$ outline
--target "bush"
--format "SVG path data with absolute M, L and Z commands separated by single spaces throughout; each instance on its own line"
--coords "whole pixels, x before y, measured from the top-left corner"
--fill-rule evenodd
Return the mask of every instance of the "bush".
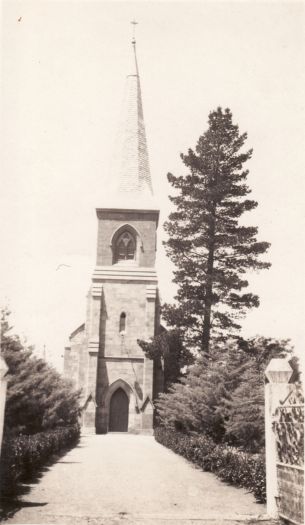
M 2 495 L 9 494 L 14 492 L 19 481 L 26 481 L 51 459 L 54 454 L 57 454 L 75 445 L 79 438 L 79 425 L 60 428 L 50 431 L 43 432 L 31 435 L 21 435 L 13 437 L 6 436 L 3 441 L 0 464 L 1 475 L 0 488 Z
M 222 480 L 237 486 L 245 488 L 254 495 L 258 502 L 266 502 L 265 469 L 265 460 L 263 454 L 249 454 L 227 445 L 215 444 L 211 438 L 202 434 L 197 434 L 193 433 L 187 434 L 174 431 L 163 427 L 155 428 L 155 439 L 161 444 L 169 448 L 180 455 L 200 466 L 203 470 L 213 472 Z
M 271 358 L 291 354 L 291 350 L 288 342 L 260 337 L 248 340 L 228 340 L 225 346 L 214 345 L 209 356 L 205 355 L 196 358 L 195 364 L 189 368 L 186 376 L 169 388 L 167 393 L 161 394 L 155 402 L 158 423 L 166 428 L 170 427 L 188 434 L 190 431 L 208 435 L 217 443 L 225 442 L 230 445 L 243 448 L 246 452 L 253 453 L 262 452 L 264 447 L 264 384 L 265 378 L 264 371 Z
M 31 349 L 16 335 L 12 335 L 9 323 L 9 312 L 5 309 L 0 312 L 1 349 L 2 355 L 9 369 L 7 377 L 8 381 L 4 425 L 4 432 L 19 434 L 35 434 L 63 427 L 77 424 L 80 413 L 79 401 L 80 397 L 80 391 L 76 391 L 71 382 L 62 376 L 44 360 L 36 357 Z
M 254 454 L 246 453 L 228 445 L 217 445 L 214 449 L 210 457 L 211 467 L 211 471 L 215 473 L 222 480 L 237 486 L 245 488 L 254 495 L 258 502 L 266 502 L 266 484 L 265 459 L 263 454 Z

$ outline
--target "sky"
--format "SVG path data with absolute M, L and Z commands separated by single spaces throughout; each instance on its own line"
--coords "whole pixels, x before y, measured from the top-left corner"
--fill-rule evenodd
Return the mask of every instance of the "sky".
M 165 238 L 162 226 L 170 210 L 168 196 L 172 191 L 166 179 L 166 173 L 182 174 L 186 172 L 179 155 L 195 145 L 199 137 L 207 128 L 208 113 L 220 106 L 230 108 L 241 132 L 248 131 L 247 145 L 254 148 L 253 158 L 248 162 L 249 174 L 248 182 L 259 205 L 247 218 L 248 224 L 259 225 L 259 239 L 272 243 L 267 259 L 273 263 L 271 269 L 249 276 L 252 291 L 260 295 L 261 306 L 249 313 L 243 323 L 242 334 L 291 339 L 299 354 L 305 347 L 304 323 L 304 124 L 305 120 L 304 97 L 305 79 L 304 2 L 203 2 L 178 2 L 27 1 L 4 0 L 1 5 L 2 88 L 1 93 L 1 136 L 0 247 L 0 306 L 9 304 L 14 331 L 26 337 L 40 356 L 45 352 L 47 359 L 60 369 L 63 363 L 62 354 L 70 333 L 85 321 L 86 299 L 96 255 L 97 222 L 95 209 L 107 194 L 113 151 L 125 81 L 131 62 L 131 19 L 137 19 L 137 45 L 145 121 L 153 184 L 161 212 L 158 239 L 157 266 L 161 299 L 171 302 L 176 291 L 172 281 L 172 265 L 166 257 L 162 242 Z

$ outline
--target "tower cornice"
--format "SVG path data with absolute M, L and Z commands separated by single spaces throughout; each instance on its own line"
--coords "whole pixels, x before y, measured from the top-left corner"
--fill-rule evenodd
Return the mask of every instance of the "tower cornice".
M 128 218 L 131 220 L 139 217 L 139 215 L 146 219 L 151 218 L 155 219 L 158 227 L 159 217 L 160 211 L 155 208 L 148 209 L 136 208 L 126 208 L 122 207 L 118 208 L 112 207 L 107 208 L 103 207 L 101 208 L 96 208 L 96 212 L 98 219 L 112 219 L 110 218 L 120 219 L 120 215 L 122 220 L 128 220 Z

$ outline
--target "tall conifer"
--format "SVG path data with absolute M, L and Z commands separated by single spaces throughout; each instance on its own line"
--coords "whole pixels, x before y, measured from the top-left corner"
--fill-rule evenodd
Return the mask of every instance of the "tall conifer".
M 165 244 L 168 255 L 175 265 L 174 280 L 178 285 L 177 301 L 175 305 L 165 305 L 163 311 L 166 321 L 172 326 L 179 327 L 184 333 L 186 340 L 203 352 L 209 352 L 210 336 L 222 340 L 239 329 L 238 318 L 244 314 L 248 308 L 259 306 L 259 297 L 251 293 L 243 293 L 248 284 L 246 274 L 248 270 L 269 268 L 270 264 L 260 260 L 260 255 L 264 254 L 270 245 L 266 242 L 258 242 L 257 237 L 258 228 L 241 224 L 240 219 L 244 212 L 253 210 L 257 206 L 257 202 L 246 198 L 250 191 L 246 183 L 248 172 L 243 166 L 246 161 L 251 158 L 252 150 L 244 151 L 243 147 L 247 137 L 246 133 L 240 134 L 238 126 L 233 124 L 231 110 L 219 108 L 209 114 L 208 129 L 199 139 L 195 151 L 189 148 L 188 155 L 180 155 L 189 172 L 186 176 L 175 176 L 169 173 L 168 180 L 176 191 L 175 195 L 170 197 L 176 208 L 170 215 L 164 227 L 168 234 L 168 240 Z

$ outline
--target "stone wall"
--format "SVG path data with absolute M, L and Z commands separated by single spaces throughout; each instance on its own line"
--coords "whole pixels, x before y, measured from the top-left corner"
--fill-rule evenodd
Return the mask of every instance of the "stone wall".
M 96 380 L 97 390 L 96 398 L 97 406 L 97 428 L 99 432 L 107 432 L 109 413 L 109 405 L 108 392 L 117 381 L 123 380 L 126 393 L 130 399 L 129 414 L 129 431 L 136 432 L 144 428 L 152 428 L 152 408 L 151 403 L 153 396 L 153 362 L 145 358 L 142 350 L 137 343 L 137 339 L 153 336 L 155 331 L 155 298 L 147 297 L 147 286 L 145 282 L 116 282 L 103 282 L 103 287 L 100 311 L 101 321 L 99 333 L 100 341 L 98 352 L 95 356 L 95 363 L 96 377 L 93 372 L 89 377 L 89 382 L 93 389 Z M 120 333 L 119 328 L 120 315 L 123 311 L 126 315 L 126 329 L 124 334 Z M 148 404 L 144 404 L 148 395 L 150 400 Z
M 115 210 L 111 211 L 103 210 L 97 210 L 98 220 L 97 265 L 106 266 L 111 266 L 113 263 L 112 241 L 116 231 L 126 224 L 132 226 L 139 235 L 139 254 L 138 265 L 141 267 L 154 267 L 155 263 L 156 249 L 156 228 L 158 220 L 159 212 L 149 211 L 150 212 L 123 211 Z
M 76 388 L 84 388 L 86 381 L 87 357 L 87 347 L 85 335 L 85 325 L 82 325 L 70 335 L 69 344 L 65 347 L 64 360 L 64 373 L 67 378 L 71 380 Z M 82 394 L 85 394 L 84 390 Z
M 145 357 L 144 353 L 137 343 L 137 339 L 146 339 L 158 333 L 160 315 L 156 273 L 154 269 L 156 250 L 156 231 L 159 214 L 157 210 L 137 210 L 97 209 L 98 227 L 97 265 L 93 273 L 91 288 L 88 295 L 87 315 L 86 324 L 73 333 L 65 353 L 65 373 L 72 378 L 77 386 L 83 388 L 84 409 L 83 422 L 85 426 L 103 433 L 108 431 L 111 393 L 115 392 L 114 388 L 122 388 L 129 400 L 129 411 L 128 428 L 129 432 L 152 431 L 153 423 L 153 396 L 162 389 L 162 368 L 154 366 L 153 362 Z M 136 238 L 136 256 L 134 260 L 124 261 L 114 264 L 113 252 L 117 237 L 121 234 L 122 228 L 131 231 Z M 125 329 L 121 330 L 120 319 L 123 313 L 125 320 Z
M 137 343 L 137 339 L 144 338 L 154 335 L 155 306 L 154 301 L 147 300 L 146 295 L 146 283 L 136 282 L 103 282 L 104 304 L 104 313 L 105 322 L 101 329 L 100 336 L 104 341 L 107 356 L 136 355 L 143 357 L 143 352 Z M 126 315 L 126 333 L 123 338 L 119 331 L 119 324 L 120 316 L 123 311 Z

